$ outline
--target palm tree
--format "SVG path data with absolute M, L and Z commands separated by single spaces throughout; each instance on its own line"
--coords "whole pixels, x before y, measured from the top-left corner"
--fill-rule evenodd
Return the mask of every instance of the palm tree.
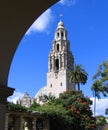
M 101 81 L 102 83 L 106 85 L 107 83 L 108 85 L 108 60 L 107 60 L 103 62 L 99 65 L 97 72 L 93 77 L 93 79 L 97 79 Z
M 49 102 L 55 100 L 56 99 L 54 95 L 48 94 L 50 95 L 44 95 L 45 102 Z
M 102 86 L 101 82 L 100 82 L 97 80 L 96 80 L 91 87 L 92 92 L 93 90 L 94 102 L 94 118 L 96 114 L 96 98 L 100 99 L 101 97 L 100 98 L 100 93 L 102 90 L 101 91 L 102 87 L 100 86 Z
M 83 66 L 78 64 L 78 65 L 75 66 L 73 71 L 72 69 L 69 73 L 69 78 L 71 82 L 77 84 L 78 88 L 78 91 L 80 91 L 80 83 L 83 84 L 85 84 L 87 80 L 88 75 L 86 71 L 84 70 Z
M 96 80 L 91 87 L 92 92 L 93 90 L 94 102 L 94 117 L 96 114 L 95 115 L 96 111 L 96 98 L 99 99 L 101 99 L 101 94 L 105 97 L 106 97 L 108 93 L 108 89 L 105 85 L 103 86 L 102 82 L 100 80 Z
M 95 80 L 92 86 L 91 85 L 91 89 L 93 92 L 93 96 L 95 97 L 94 100 L 94 115 L 95 117 L 96 107 L 96 98 L 100 99 L 101 98 L 100 94 L 102 93 L 105 98 L 108 94 L 108 60 L 107 60 L 105 61 L 101 64 L 99 66 L 97 72 L 93 77 L 94 81 Z

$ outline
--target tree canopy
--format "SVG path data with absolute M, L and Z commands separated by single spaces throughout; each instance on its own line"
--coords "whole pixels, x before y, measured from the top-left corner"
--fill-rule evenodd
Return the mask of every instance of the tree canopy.
M 69 73 L 69 78 L 71 82 L 77 84 L 78 85 L 78 89 L 80 92 L 80 83 L 83 84 L 85 84 L 87 80 L 88 76 L 88 75 L 83 66 L 79 64 L 77 65 L 75 65 L 74 69 L 72 69 Z
M 81 91 L 67 91 L 61 94 L 60 93 L 60 97 L 54 100 L 50 101 L 49 102 L 44 104 L 40 107 L 34 108 L 32 106 L 32 110 L 37 110 L 45 113 L 46 116 L 50 119 L 50 123 L 52 127 L 51 126 L 51 130 L 60 130 L 60 129 L 64 130 L 68 130 L 72 129 L 76 130 L 80 129 L 81 130 L 94 130 L 94 129 L 96 126 L 95 122 L 95 118 L 93 117 L 92 116 L 92 112 L 90 108 L 90 106 L 92 103 L 92 102 L 88 97 L 84 97 L 84 96 Z
M 108 94 L 108 60 L 105 61 L 100 64 L 96 73 L 93 77 L 94 82 L 92 86 L 91 85 L 91 89 L 93 92 L 93 96 L 95 97 L 94 102 L 94 115 L 95 117 L 96 107 L 96 98 L 100 99 L 101 97 L 101 93 L 105 98 Z
M 100 92 L 101 94 L 102 92 L 103 96 L 107 96 L 108 92 L 108 60 L 105 61 L 100 64 L 96 73 L 93 77 L 94 81 L 95 79 L 94 84 L 96 84 L 98 82 L 99 85 L 97 90 L 95 86 L 92 86 L 92 90 L 96 91 L 97 93 L 98 91 L 98 96 Z

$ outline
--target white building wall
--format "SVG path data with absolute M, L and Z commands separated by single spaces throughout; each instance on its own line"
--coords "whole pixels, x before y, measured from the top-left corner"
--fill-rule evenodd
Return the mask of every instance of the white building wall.
M 55 96 L 55 97 L 59 97 L 59 94 L 65 91 L 66 91 L 67 87 L 66 89 L 68 83 L 67 82 L 66 70 L 62 70 L 62 71 L 57 72 L 59 73 L 52 73 L 54 72 L 47 73 L 47 94 L 49 94 L 49 93 Z

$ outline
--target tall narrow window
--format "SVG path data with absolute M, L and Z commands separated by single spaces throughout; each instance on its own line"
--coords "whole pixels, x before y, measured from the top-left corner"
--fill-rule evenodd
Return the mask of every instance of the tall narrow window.
M 59 31 L 57 34 L 57 38 L 59 38 Z
M 61 32 L 61 36 L 63 39 L 64 35 L 63 32 Z
M 50 69 L 52 69 L 52 64 L 50 64 Z
M 51 89 L 52 88 L 52 84 L 50 84 Z
M 59 59 L 56 59 L 55 64 L 55 68 L 58 72 L 59 68 Z
M 61 81 L 60 86 L 62 86 L 62 82 Z
M 57 51 L 59 51 L 59 44 L 57 44 Z

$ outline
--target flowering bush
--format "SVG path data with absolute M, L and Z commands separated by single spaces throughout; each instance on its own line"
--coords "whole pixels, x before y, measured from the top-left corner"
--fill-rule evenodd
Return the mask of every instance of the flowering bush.
M 63 93 L 61 93 L 59 98 L 51 101 L 47 103 L 43 104 L 43 106 L 36 108 L 36 110 L 40 111 L 45 113 L 50 120 L 50 124 L 51 126 L 50 130 L 61 130 L 59 129 L 66 130 L 94 130 L 96 126 L 95 118 L 93 117 L 92 116 L 92 112 L 90 108 L 90 106 L 92 103 L 92 101 L 88 98 L 90 97 L 84 97 L 84 96 L 81 91 L 67 91 Z M 33 109 L 35 110 L 35 108 Z
M 77 126 L 76 127 L 78 130 L 79 128 L 85 130 L 94 130 L 96 126 L 95 119 L 96 118 L 92 117 L 92 111 L 90 110 L 90 106 L 92 103 L 92 101 L 88 98 L 90 97 L 84 97 L 84 96 L 81 91 L 67 91 L 60 95 L 60 100 L 61 98 L 64 107 L 68 110 L 70 110 L 70 116 L 74 117 L 74 121 L 73 124 Z

